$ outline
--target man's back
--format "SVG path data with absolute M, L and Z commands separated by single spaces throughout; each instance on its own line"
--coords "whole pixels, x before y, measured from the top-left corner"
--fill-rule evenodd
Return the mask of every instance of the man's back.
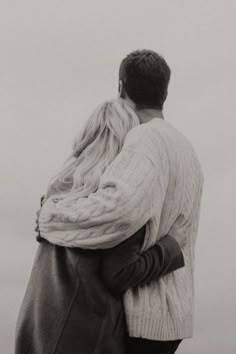
M 137 128 L 133 135 L 139 135 L 141 139 L 141 145 L 145 155 L 151 160 L 157 169 L 158 191 L 153 197 L 153 205 L 161 203 L 161 208 L 156 208 L 157 214 L 153 210 L 153 217 L 148 221 L 144 249 L 148 248 L 164 235 L 168 234 L 174 237 L 180 235 L 185 238 L 186 242 L 183 251 L 185 262 L 185 267 L 162 278 L 158 283 L 154 282 L 148 287 L 139 288 L 135 295 L 131 289 L 125 294 L 125 305 L 130 335 L 143 337 L 158 340 L 170 340 L 192 336 L 193 296 L 193 289 L 194 247 L 198 229 L 201 197 L 202 193 L 203 177 L 201 166 L 191 144 L 181 133 L 165 120 L 159 119 L 155 119 Z M 141 313 L 147 320 L 140 322 L 140 328 L 134 328 L 134 319 Z
M 168 154 L 168 168 L 169 181 L 164 201 L 158 233 L 160 237 L 168 233 L 175 235 L 176 232 L 187 232 L 196 218 L 195 214 L 200 208 L 203 180 L 203 173 L 198 159 L 192 146 L 186 137 L 165 120 L 157 119 L 153 122 L 157 127 L 158 133 L 160 134 Z M 153 133 L 155 132 L 154 127 L 152 128 Z

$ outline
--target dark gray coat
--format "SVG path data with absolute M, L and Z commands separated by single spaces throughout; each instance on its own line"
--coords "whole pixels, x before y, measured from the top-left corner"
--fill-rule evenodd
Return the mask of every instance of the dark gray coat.
M 113 249 L 103 251 L 101 250 L 91 251 L 62 247 L 50 244 L 46 241 L 42 241 L 39 246 L 25 295 L 18 318 L 17 324 L 15 354 L 125 354 L 125 350 L 127 334 L 125 318 L 122 303 L 122 294 L 126 289 L 158 279 L 160 276 L 183 266 L 184 262 L 180 247 L 172 237 L 167 236 L 161 240 L 159 244 L 144 253 L 140 254 L 140 250 L 142 245 L 145 232 L 145 226 L 133 236 Z

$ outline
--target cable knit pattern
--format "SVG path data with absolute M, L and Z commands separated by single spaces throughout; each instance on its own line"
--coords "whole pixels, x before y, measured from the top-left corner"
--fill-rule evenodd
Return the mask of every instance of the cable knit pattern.
M 70 247 L 93 248 L 108 248 L 116 245 L 132 235 L 147 222 L 146 234 L 143 249 L 147 249 L 167 233 L 174 237 L 180 234 L 185 236 L 186 244 L 183 251 L 186 266 L 165 276 L 158 282 L 153 282 L 147 286 L 140 287 L 135 290 L 129 289 L 124 296 L 124 303 L 130 336 L 161 340 L 170 340 L 191 337 L 193 333 L 194 275 L 194 248 L 198 229 L 203 181 L 203 173 L 197 157 L 189 141 L 169 123 L 161 119 L 153 119 L 149 123 L 143 124 L 131 130 L 128 134 L 121 152 L 108 168 L 102 177 L 98 191 L 87 198 L 82 198 L 74 203 L 68 211 L 60 207 L 60 200 L 50 197 L 43 206 L 39 220 L 39 224 L 41 235 L 52 243 Z

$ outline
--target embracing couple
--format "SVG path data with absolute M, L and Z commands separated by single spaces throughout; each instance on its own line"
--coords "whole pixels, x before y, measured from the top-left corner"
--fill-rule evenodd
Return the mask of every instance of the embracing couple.
M 150 50 L 141 50 L 130 53 L 121 63 L 119 73 L 119 98 L 107 101 L 99 106 L 88 119 L 84 128 L 74 140 L 72 152 L 54 178 L 50 181 L 47 191 L 41 199 L 41 207 L 37 214 L 37 226 L 39 246 L 27 288 L 17 321 L 15 354 L 167 354 L 175 353 L 181 341 L 192 336 L 193 331 L 194 281 L 194 250 L 198 227 L 203 183 L 203 173 L 197 156 L 188 140 L 175 128 L 163 118 L 163 106 L 167 96 L 171 70 L 163 57 Z

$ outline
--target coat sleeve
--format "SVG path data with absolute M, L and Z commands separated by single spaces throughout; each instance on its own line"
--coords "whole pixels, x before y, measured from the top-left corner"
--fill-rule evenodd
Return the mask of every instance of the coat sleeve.
M 166 274 L 182 267 L 185 265 L 182 251 L 177 241 L 171 236 L 167 235 L 158 241 L 156 245 L 141 253 L 140 254 L 145 234 L 145 226 L 129 239 L 123 242 L 119 245 L 109 250 L 109 252 L 105 253 L 102 260 L 101 273 L 102 278 L 106 286 L 112 294 L 119 296 L 123 294 L 128 288 L 132 288 L 149 284 L 152 281 L 158 281 L 158 279 Z

